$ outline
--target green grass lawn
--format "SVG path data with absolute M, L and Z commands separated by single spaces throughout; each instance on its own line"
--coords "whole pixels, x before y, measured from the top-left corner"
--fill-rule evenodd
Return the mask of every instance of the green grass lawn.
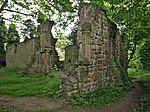
M 45 96 L 52 97 L 61 93 L 60 84 L 60 80 L 58 76 L 51 76 L 47 77 L 41 74 L 37 74 L 29 76 L 24 75 L 22 74 L 22 70 L 18 69 L 14 69 L 2 68 L 0 70 L 1 77 L 0 75 L 0 94 L 3 95 L 20 96 Z

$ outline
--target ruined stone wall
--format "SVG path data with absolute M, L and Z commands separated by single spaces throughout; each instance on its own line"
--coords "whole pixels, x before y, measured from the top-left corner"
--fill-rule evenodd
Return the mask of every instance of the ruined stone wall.
M 103 11 L 98 7 L 88 4 L 81 6 L 79 13 L 80 21 L 78 27 L 78 35 L 77 33 L 78 43 L 79 49 L 78 62 L 77 66 L 68 71 L 65 72 L 62 78 L 62 87 L 64 91 L 65 96 L 68 96 L 79 91 L 85 93 L 87 93 L 93 91 L 98 88 L 103 87 L 114 84 L 115 83 L 123 82 L 125 77 L 127 77 L 126 73 L 128 69 L 124 66 L 127 66 L 127 53 L 126 46 L 127 40 L 119 31 L 114 23 L 109 20 L 105 12 Z
M 54 38 L 53 37 L 51 31 L 53 24 L 53 22 L 51 21 L 46 21 L 40 25 L 38 29 L 38 33 L 39 37 L 37 38 L 27 40 L 23 42 L 17 43 L 12 44 L 7 46 L 6 59 L 6 66 L 9 67 L 13 67 L 26 68 L 31 72 L 42 72 L 46 73 L 50 72 L 50 68 L 55 65 L 58 61 L 58 57 L 59 59 L 57 52 L 55 48 L 55 45 L 57 40 Z
M 12 45 L 7 46 L 6 59 L 7 67 L 17 67 L 24 68 L 28 66 L 29 66 L 29 65 L 32 60 L 32 56 L 34 55 L 36 48 L 37 43 L 37 39 L 32 39 L 30 40 L 25 42 L 12 44 Z
M 73 65 L 77 64 L 78 60 L 78 46 L 76 45 L 69 45 L 71 46 L 67 46 L 65 49 L 65 69 L 70 69 L 68 68 L 75 66 Z

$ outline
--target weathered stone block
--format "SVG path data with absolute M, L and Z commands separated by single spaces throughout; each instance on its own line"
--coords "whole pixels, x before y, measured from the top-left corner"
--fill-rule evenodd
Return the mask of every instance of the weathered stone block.
M 68 85 L 67 87 L 66 85 L 66 90 L 69 91 L 73 90 L 73 86 Z
M 83 88 L 83 83 L 79 83 L 79 89 Z
M 78 89 L 78 87 L 79 89 L 78 84 L 73 84 L 73 89 Z
M 61 85 L 62 83 L 63 87 L 67 85 L 72 85 L 72 81 L 71 83 L 67 78 L 62 78 L 61 81 Z
M 78 92 L 78 90 L 74 90 L 72 91 L 67 93 L 68 95 L 69 96 L 70 96 Z
M 82 74 L 78 74 L 79 83 L 80 82 L 87 82 L 88 80 L 88 75 L 84 73 L 80 73 Z
M 68 77 L 68 80 L 73 83 L 77 83 L 78 81 L 76 77 L 75 76 L 72 76 Z
M 90 31 L 91 29 L 91 23 L 89 22 L 84 22 L 81 27 L 82 27 L 82 31 Z
M 102 59 L 99 59 L 98 62 L 98 64 L 102 64 L 103 63 Z
M 91 43 L 91 32 L 84 32 L 81 34 L 85 37 L 85 41 L 86 45 L 90 45 Z
M 83 66 L 90 65 L 91 64 L 90 60 L 89 60 L 86 58 L 85 58 L 81 60 L 78 60 L 78 64 L 82 66 L 83 64 Z
M 92 50 L 90 45 L 86 45 L 85 48 L 85 59 L 86 57 L 89 61 L 91 59 L 92 55 Z

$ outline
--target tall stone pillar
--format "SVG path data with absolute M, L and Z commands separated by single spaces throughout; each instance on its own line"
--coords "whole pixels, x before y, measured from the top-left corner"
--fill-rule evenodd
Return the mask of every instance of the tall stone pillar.
M 53 38 L 53 36 L 51 32 L 52 28 L 52 27 L 54 23 L 53 21 L 47 21 L 45 22 L 40 25 L 38 31 L 39 29 L 39 42 L 41 55 L 41 59 L 40 63 L 41 67 L 41 71 L 45 73 L 49 73 L 52 66 L 53 67 L 55 65 L 57 65 L 59 59 L 58 54 L 55 48 L 55 45 L 57 41 L 57 39 Z

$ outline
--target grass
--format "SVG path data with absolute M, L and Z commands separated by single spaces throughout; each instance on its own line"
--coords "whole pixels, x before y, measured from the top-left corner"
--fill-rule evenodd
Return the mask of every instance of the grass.
M 9 105 L 0 105 L 0 107 L 1 111 L 0 112 L 15 112 L 18 111 L 16 107 L 11 105 L 7 106 Z M 23 112 L 22 109 L 21 111 Z
M 47 108 L 39 108 L 35 111 L 38 112 L 51 112 L 53 111 Z
M 140 76 L 143 72 L 139 70 L 135 69 L 130 69 L 129 67 L 128 72 L 128 76 L 131 77 L 136 76 Z
M 26 76 L 22 74 L 22 70 L 18 69 L 2 68 L 0 69 L 0 73 L 2 76 L 0 78 L 0 94 L 3 95 L 20 96 L 45 96 L 52 97 L 61 93 L 60 84 L 60 79 L 57 77 L 53 75 L 46 78 L 45 76 L 41 74 L 37 74 L 30 76 Z
M 78 93 L 73 95 L 70 97 L 70 101 L 72 105 L 77 106 L 83 107 L 84 106 L 97 107 L 101 107 L 107 105 L 111 104 L 110 103 L 118 101 L 120 98 L 124 96 L 126 92 L 131 90 L 132 86 L 133 87 L 131 83 L 126 83 L 128 84 L 118 84 L 111 86 L 113 87 L 102 88 L 95 91 L 91 93 L 85 94 Z
M 140 72 L 136 71 L 138 70 L 132 69 L 130 70 L 129 71 L 129 76 L 131 77 L 135 76 L 139 76 L 141 78 L 141 82 L 144 87 L 144 90 L 140 98 L 139 99 L 139 104 L 132 109 L 131 112 L 150 112 L 150 73 Z M 135 73 L 137 74 L 132 74 Z

